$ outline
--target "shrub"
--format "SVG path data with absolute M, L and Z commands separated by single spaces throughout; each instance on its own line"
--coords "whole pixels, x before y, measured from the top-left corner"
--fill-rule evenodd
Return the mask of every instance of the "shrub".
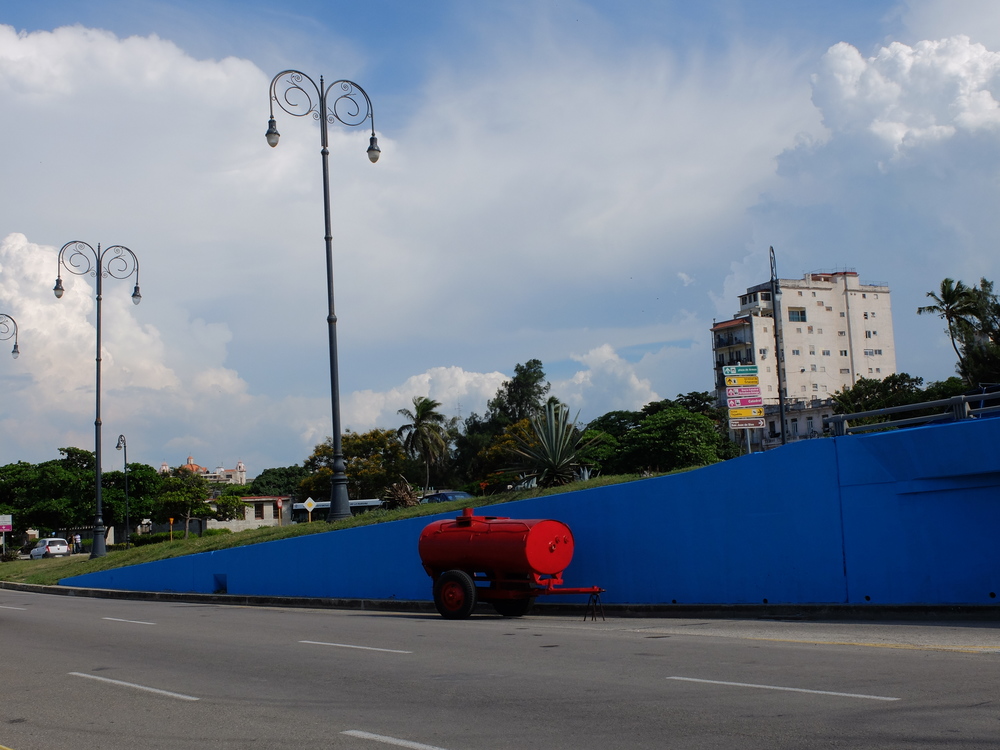
M 234 532 L 230 529 L 226 528 L 210 528 L 203 531 L 200 536 L 203 537 L 208 537 L 228 534 L 232 534 Z

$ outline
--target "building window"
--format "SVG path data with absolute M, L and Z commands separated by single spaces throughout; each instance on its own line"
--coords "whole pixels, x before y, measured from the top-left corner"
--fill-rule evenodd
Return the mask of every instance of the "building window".
M 818 391 L 818 385 L 817 383 L 813 383 L 812 386 L 812 390 L 814 391 Z
M 832 306 L 826 306 L 826 311 L 833 311 L 833 310 Z
M 840 357 L 841 356 L 848 356 L 848 350 L 839 350 Z
M 866 330 L 865 333 L 865 338 L 872 338 L 872 331 L 868 330 Z
M 839 315 L 841 318 L 845 317 L 845 312 L 840 312 Z
M 867 297 L 868 296 L 864 293 L 863 292 L 862 297 L 863 299 Z
M 809 415 L 806 419 L 806 425 L 807 433 L 811 434 L 813 432 L 814 424 L 814 418 Z
M 789 322 L 806 322 L 806 312 L 804 308 L 789 308 Z
M 802 333 L 802 329 L 801 327 L 797 327 L 796 329 L 796 333 L 800 334 Z
M 816 352 L 815 348 L 812 346 L 810 346 L 809 349 L 809 355 L 811 356 L 815 356 Z
M 760 299 L 763 301 L 769 301 L 771 300 L 771 296 L 769 292 L 764 292 L 760 293 Z
M 876 312 L 872 311 L 870 314 L 871 319 L 876 317 Z
M 797 294 L 797 296 L 803 296 L 803 295 L 802 291 L 798 291 Z
M 849 368 L 841 368 L 840 371 L 841 374 L 850 374 L 850 372 Z
M 264 520 L 264 505 L 261 503 L 255 503 L 254 506 L 255 520 Z
M 881 356 L 883 353 L 884 352 L 880 349 L 876 349 L 875 348 L 874 353 L 877 356 Z
M 877 336 L 877 330 L 873 330 L 872 332 L 872 336 L 874 337 Z
M 817 334 L 821 335 L 823 334 L 823 330 L 822 328 L 818 328 L 817 330 Z
M 875 372 L 878 373 L 882 372 L 881 371 L 881 369 L 879 368 L 875 368 Z
M 272 502 L 272 518 L 281 518 L 281 512 L 276 501 Z
M 795 356 L 799 356 L 800 354 L 800 350 L 798 349 L 793 349 L 792 351 L 792 355 Z
M 842 336 L 840 337 L 846 336 L 846 331 L 838 331 L 838 336 Z
M 811 291 L 811 296 L 815 298 L 816 297 L 816 293 L 814 290 L 812 293 Z
M 831 350 L 827 350 L 825 349 L 823 350 L 822 351 L 822 355 L 825 356 L 831 356 Z
M 821 307 L 825 306 L 823 301 L 817 301 L 817 306 L 821 306 Z
M 868 357 L 869 356 L 873 356 L 874 354 L 874 350 L 872 349 L 865 349 L 863 352 L 864 356 Z
M 813 364 L 811 365 L 810 366 L 810 371 L 815 372 L 817 371 L 817 365 Z
M 863 319 L 867 320 L 869 318 L 869 314 L 868 312 L 864 312 L 863 315 Z
M 821 389 L 823 392 L 827 392 L 828 389 L 826 384 L 822 384 Z
M 873 373 L 873 368 L 868 368 L 869 375 Z
M 805 392 L 807 389 L 806 385 L 802 385 L 799 389 L 803 392 Z
M 813 334 L 814 331 L 813 326 L 808 326 L 807 329 L 808 334 Z

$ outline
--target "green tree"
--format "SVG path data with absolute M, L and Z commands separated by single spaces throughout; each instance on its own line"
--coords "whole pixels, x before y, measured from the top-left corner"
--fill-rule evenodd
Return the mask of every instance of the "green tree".
M 191 521 L 197 519 L 202 520 L 216 517 L 216 511 L 208 504 L 209 492 L 207 480 L 195 473 L 184 469 L 177 469 L 173 475 L 163 480 L 161 491 L 154 504 L 152 518 L 159 523 L 167 522 L 171 518 L 184 521 L 184 539 L 189 537 Z
M 530 422 L 533 434 L 529 439 L 516 435 L 516 445 L 512 450 L 521 460 L 512 468 L 534 477 L 539 486 L 548 487 L 567 484 L 573 482 L 584 463 L 584 451 L 601 439 L 596 436 L 584 439 L 574 420 L 569 419 L 569 408 L 564 404 L 549 401 L 541 412 L 531 417 Z
M 881 380 L 877 379 L 860 378 L 852 387 L 843 389 L 832 396 L 835 402 L 834 412 L 840 414 L 857 413 L 917 403 L 926 400 L 922 386 L 923 378 L 913 377 L 906 373 L 895 373 Z
M 268 468 L 261 472 L 251 483 L 247 494 L 261 496 L 294 496 L 302 480 L 306 478 L 308 472 L 305 467 L 295 464 L 287 467 Z
M 713 421 L 702 414 L 694 414 L 683 408 L 675 406 L 649 415 L 642 420 L 639 425 L 622 438 L 622 462 L 629 471 L 643 471 L 664 472 L 684 468 L 707 465 L 719 461 L 720 436 Z
M 214 508 L 212 518 L 219 521 L 244 520 L 246 516 L 247 505 L 243 500 L 241 495 L 234 493 L 224 493 L 210 502 Z
M 413 397 L 413 409 L 400 409 L 397 413 L 409 421 L 397 430 L 397 434 L 402 440 L 404 450 L 411 456 L 422 460 L 425 467 L 424 492 L 429 488 L 431 468 L 448 450 L 447 428 L 447 420 L 437 409 L 441 403 L 426 396 Z
M 495 396 L 487 405 L 487 418 L 501 427 L 514 423 L 522 419 L 529 419 L 540 412 L 544 406 L 546 397 L 550 389 L 550 384 L 546 381 L 542 362 L 536 359 L 532 359 L 525 363 L 516 365 L 513 377 L 501 385 Z
M 961 281 L 956 282 L 949 277 L 941 281 L 939 292 L 927 291 L 926 296 L 932 300 L 933 304 L 917 308 L 917 314 L 935 314 L 946 322 L 946 329 L 957 357 L 960 371 L 964 370 L 964 358 L 958 343 L 965 333 L 973 329 L 972 319 L 977 311 L 977 298 L 975 293 Z
M 399 481 L 400 477 L 408 473 L 412 464 L 408 459 L 395 430 L 387 429 L 374 429 L 364 433 L 346 432 L 342 439 L 350 492 L 355 499 L 377 498 L 383 495 L 385 488 Z
M 128 465 L 128 525 L 134 528 L 145 518 L 150 518 L 155 500 L 161 491 L 163 478 L 153 467 L 144 464 L 134 463 Z M 109 471 L 102 474 L 102 500 L 105 522 L 117 529 L 126 527 L 126 518 L 125 474 L 121 471 Z M 120 535 L 116 531 L 116 540 Z

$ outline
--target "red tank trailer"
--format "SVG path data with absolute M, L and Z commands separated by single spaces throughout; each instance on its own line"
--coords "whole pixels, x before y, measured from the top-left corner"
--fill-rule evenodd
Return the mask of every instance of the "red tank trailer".
M 490 602 L 501 616 L 516 617 L 525 614 L 537 596 L 552 594 L 588 594 L 595 596 L 605 591 L 599 587 L 579 588 L 562 588 L 562 574 L 572 560 L 574 549 L 573 535 L 567 525 L 559 521 L 547 519 L 524 520 L 501 517 L 475 516 L 472 508 L 465 508 L 459 517 L 429 523 L 421 533 L 418 546 L 423 568 L 433 580 L 434 603 L 440 614 L 447 619 L 463 619 L 470 615 L 478 601 Z

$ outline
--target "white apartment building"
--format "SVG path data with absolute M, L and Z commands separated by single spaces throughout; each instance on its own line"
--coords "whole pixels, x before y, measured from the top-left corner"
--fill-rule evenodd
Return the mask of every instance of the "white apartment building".
M 881 379 L 896 372 L 896 365 L 889 285 L 882 283 L 861 283 L 855 270 L 807 273 L 802 279 L 779 279 L 779 319 L 778 329 L 782 357 L 775 358 L 775 323 L 770 281 L 749 288 L 740 298 L 740 309 L 733 319 L 717 323 L 712 327 L 716 394 L 725 403 L 724 365 L 756 364 L 768 427 L 750 439 L 765 448 L 780 442 L 778 373 L 777 366 L 781 362 L 786 408 L 786 439 L 799 439 L 822 434 L 822 420 L 832 414 L 831 395 L 856 383 L 860 378 Z

